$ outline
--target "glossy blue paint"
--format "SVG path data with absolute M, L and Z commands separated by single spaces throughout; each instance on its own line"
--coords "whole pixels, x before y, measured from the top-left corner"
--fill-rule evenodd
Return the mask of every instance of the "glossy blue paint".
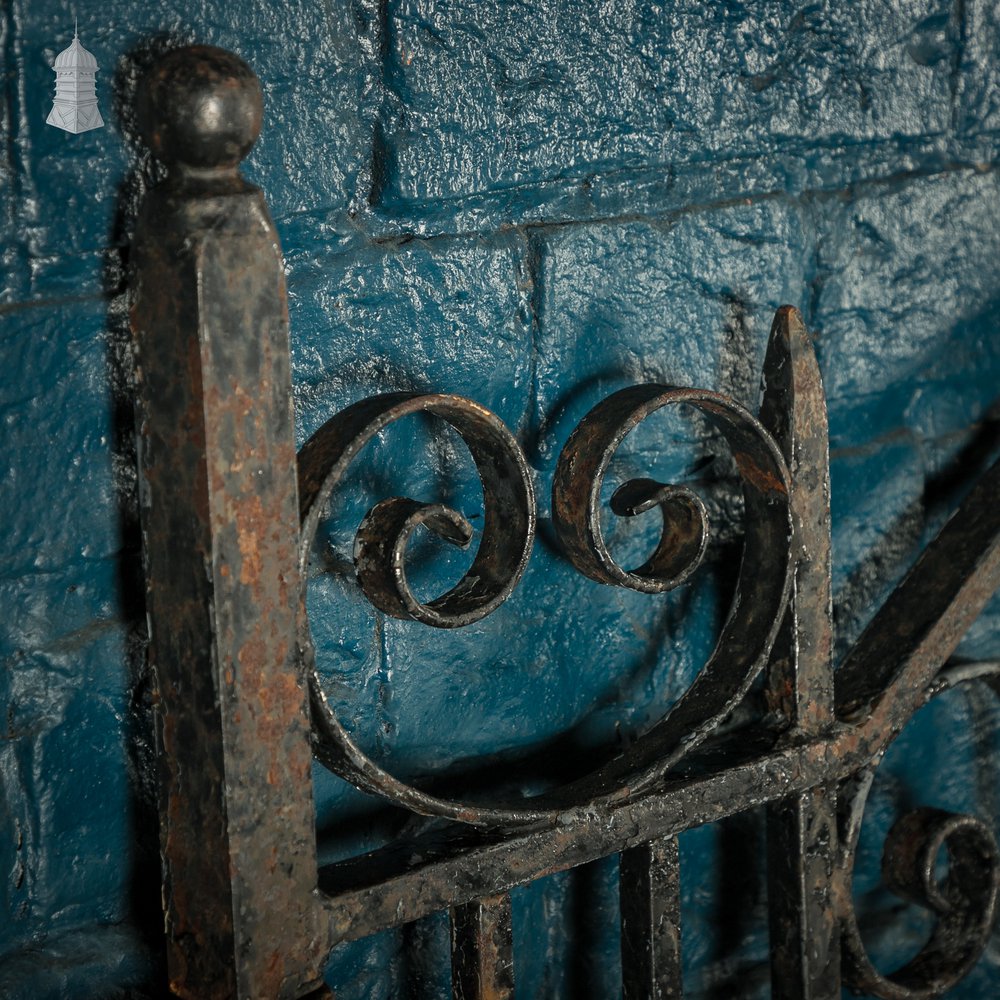
M 579 418 L 603 395 L 637 380 L 719 387 L 752 407 L 772 309 L 786 301 L 802 308 L 814 337 L 830 401 L 837 647 L 843 651 L 937 527 L 996 442 L 1000 225 L 1000 22 L 991 0 L 830 3 L 597 4 L 560 0 L 495 5 L 363 0 L 258 5 L 212 1 L 78 3 L 81 39 L 99 60 L 98 93 L 107 128 L 75 137 L 43 125 L 54 83 L 49 61 L 70 38 L 71 8 L 60 0 L 10 0 L 0 9 L 4 78 L 0 409 L 5 443 L 0 505 L 0 662 L 0 995 L 23 999 L 127 996 L 155 974 L 158 891 L 150 814 L 149 680 L 142 667 L 122 263 L 136 201 L 152 172 L 135 148 L 129 101 L 137 70 L 155 49 L 191 39 L 232 48 L 253 64 L 263 83 L 268 117 L 246 172 L 265 189 L 286 251 L 299 440 L 343 406 L 373 392 L 412 388 L 463 393 L 494 409 L 520 437 L 537 480 L 540 537 L 522 586 L 497 614 L 449 634 L 375 616 L 345 569 L 357 520 L 372 502 L 396 492 L 453 503 L 475 523 L 482 503 L 464 446 L 432 424 L 397 425 L 370 446 L 353 471 L 319 547 L 309 598 L 327 691 L 354 735 L 377 760 L 413 780 L 460 769 L 484 754 L 534 755 L 541 770 L 632 737 L 686 687 L 709 652 L 734 568 L 739 508 L 726 488 L 727 460 L 716 438 L 688 415 L 657 416 L 625 442 L 615 472 L 702 480 L 718 531 L 706 568 L 688 588 L 660 599 L 616 591 L 578 577 L 558 554 L 549 522 L 548 493 L 557 454 Z M 881 916 L 874 868 L 893 809 L 912 800 L 1000 813 L 988 750 L 997 719 L 988 701 L 951 695 L 919 717 L 886 759 L 866 822 L 859 884 L 879 958 L 899 961 L 921 928 Z M 688 986 L 699 996 L 766 993 L 766 916 L 760 820 L 750 816 L 681 837 Z M 516 966 L 524 997 L 618 995 L 614 860 L 515 891 Z M 340 998 L 390 996 L 447 997 L 446 925 L 440 917 L 337 950 L 329 972 Z M 318 820 L 330 858 L 383 842 L 408 821 L 317 769 Z M 414 553 L 418 584 L 431 594 L 459 575 L 463 557 L 426 544 Z M 962 645 L 967 656 L 999 655 L 996 600 Z M 621 558 L 640 560 L 653 528 L 616 522 L 608 533 Z M 977 997 L 1000 972 L 996 945 L 957 995 Z M 582 972 L 563 967 L 572 948 L 587 954 Z

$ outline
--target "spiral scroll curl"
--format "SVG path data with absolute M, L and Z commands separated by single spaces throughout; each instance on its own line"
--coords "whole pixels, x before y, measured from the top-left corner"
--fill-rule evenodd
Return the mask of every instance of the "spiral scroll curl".
M 299 485 L 302 532 L 299 567 L 304 571 L 321 513 L 352 460 L 376 434 L 398 419 L 417 413 L 431 413 L 443 419 L 458 432 L 470 450 L 481 480 L 484 497 L 484 525 L 474 562 L 457 585 L 440 597 L 424 604 L 411 591 L 405 571 L 405 549 L 415 530 L 421 525 L 451 543 L 465 549 L 472 541 L 473 529 L 463 515 L 441 504 L 427 504 L 399 496 L 379 502 L 365 515 L 356 537 L 354 556 L 361 588 L 375 606 L 393 617 L 419 621 L 435 627 L 452 628 L 470 624 L 488 615 L 510 595 L 525 570 L 535 533 L 535 500 L 530 474 L 521 450 L 503 423 L 492 412 L 465 398 L 442 394 L 393 393 L 372 397 L 347 408 L 325 424 L 305 445 L 299 455 Z
M 840 859 L 842 944 L 845 982 L 851 989 L 886 1000 L 926 1000 L 942 996 L 970 972 L 985 950 L 996 919 L 1000 889 L 1000 851 L 991 828 L 979 817 L 926 807 L 917 808 L 904 814 L 889 831 L 882 858 L 883 881 L 895 895 L 936 915 L 936 923 L 923 949 L 900 969 L 885 975 L 868 958 L 853 905 L 853 871 L 864 813 L 877 765 L 872 765 L 844 783 L 839 796 L 841 814 Z M 944 669 L 928 694 L 928 698 L 966 682 L 985 679 L 1000 696 L 1000 662 Z M 935 870 L 941 850 L 947 850 L 948 874 L 939 882 Z
M 489 410 L 463 397 L 444 394 L 394 393 L 372 397 L 350 406 L 332 418 L 304 445 L 298 457 L 301 534 L 299 558 L 303 591 L 300 602 L 299 647 L 309 681 L 316 758 L 331 770 L 363 790 L 383 796 L 418 813 L 443 816 L 468 823 L 531 822 L 538 817 L 532 810 L 490 809 L 436 797 L 398 780 L 370 759 L 350 738 L 327 701 L 319 680 L 305 605 L 306 568 L 319 521 L 330 497 L 355 457 L 376 434 L 399 419 L 418 413 L 430 413 L 450 423 L 468 446 L 482 483 L 484 502 L 483 530 L 474 560 L 460 581 L 444 595 L 427 602 L 420 601 L 409 586 L 405 569 L 406 544 L 420 525 L 461 548 L 469 546 L 474 531 L 463 515 L 441 504 L 427 504 L 398 496 L 378 502 L 363 519 L 355 539 L 354 558 L 360 586 L 373 605 L 388 615 L 441 628 L 455 628 L 478 621 L 496 609 L 514 590 L 527 564 L 535 533 L 535 499 L 530 473 L 521 450 L 503 422 Z
M 649 383 L 618 391 L 592 409 L 572 434 L 559 458 L 553 484 L 553 520 L 565 552 L 578 570 L 596 581 L 649 593 L 665 592 L 687 581 L 703 559 L 710 529 L 704 505 L 690 489 L 643 479 L 630 480 L 616 490 L 610 503 L 614 514 L 633 517 L 659 507 L 664 525 L 653 556 L 633 571 L 621 568 L 608 550 L 601 527 L 600 502 L 602 487 L 616 450 L 631 431 L 658 409 L 679 405 L 693 407 L 706 416 L 728 442 L 741 477 L 745 503 L 744 555 L 734 598 L 715 649 L 693 683 L 669 711 L 627 751 L 570 791 L 614 800 L 644 791 L 713 732 L 744 696 L 766 662 L 788 600 L 792 568 L 791 543 L 790 476 L 779 446 L 758 420 L 738 403 L 719 393 Z
M 488 806 L 441 798 L 400 781 L 373 762 L 352 741 L 333 713 L 319 683 L 303 596 L 299 644 L 310 682 L 316 757 L 330 769 L 362 789 L 383 796 L 418 813 L 441 816 L 477 825 L 514 825 L 555 821 L 569 809 L 613 804 L 641 792 L 711 733 L 744 695 L 766 660 L 788 600 L 791 569 L 790 477 L 777 444 L 753 415 L 727 397 L 708 391 L 646 385 L 620 391 L 594 408 L 575 430 L 560 457 L 553 486 L 554 522 L 572 563 L 592 579 L 659 594 L 686 581 L 698 566 L 708 541 L 708 518 L 702 501 L 689 489 L 636 478 L 622 485 L 612 499 L 612 509 L 621 516 L 636 516 L 657 507 L 663 519 L 663 533 L 653 556 L 635 571 L 623 571 L 612 559 L 601 537 L 598 506 L 601 485 L 615 450 L 631 429 L 654 411 L 671 403 L 695 406 L 718 427 L 729 442 L 742 479 L 746 511 L 744 555 L 736 596 L 716 649 L 694 683 L 666 715 L 623 754 L 584 778 L 535 798 Z M 299 459 L 302 579 L 322 509 L 354 457 L 376 433 L 395 420 L 416 412 L 430 412 L 448 421 L 468 444 L 484 486 L 485 528 L 472 566 L 451 592 L 422 604 L 407 585 L 404 564 L 407 541 L 421 524 L 454 544 L 467 545 L 473 532 L 464 517 L 444 506 L 395 497 L 376 504 L 363 520 L 356 537 L 355 559 L 360 585 L 373 604 L 390 615 L 447 628 L 469 624 L 489 614 L 510 594 L 525 568 L 534 531 L 534 499 L 526 461 L 512 436 L 494 414 L 461 396 L 392 394 L 361 401 L 334 417 L 304 446 Z

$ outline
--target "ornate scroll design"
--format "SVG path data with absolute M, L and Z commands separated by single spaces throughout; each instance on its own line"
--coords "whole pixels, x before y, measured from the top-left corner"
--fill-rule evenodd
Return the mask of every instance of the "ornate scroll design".
M 405 572 L 405 550 L 413 532 L 422 525 L 447 541 L 465 549 L 472 540 L 473 528 L 461 514 L 441 504 L 426 504 L 400 497 L 385 499 L 369 510 L 356 535 L 355 558 L 359 583 L 372 604 L 389 615 L 442 628 L 452 628 L 471 624 L 492 612 L 509 596 L 524 572 L 533 542 L 535 527 L 534 492 L 526 461 L 515 440 L 501 421 L 484 407 L 461 397 L 438 394 L 396 393 L 373 397 L 353 405 L 331 419 L 306 443 L 299 455 L 299 488 L 302 519 L 301 566 L 303 570 L 322 511 L 350 463 L 372 437 L 398 419 L 424 411 L 448 421 L 468 445 L 482 482 L 484 497 L 484 530 L 474 561 L 459 583 L 445 595 L 424 604 L 411 591 Z
M 526 566 L 535 532 L 534 492 L 526 461 L 515 440 L 499 418 L 482 406 L 461 397 L 438 394 L 397 393 L 373 397 L 350 406 L 323 425 L 304 446 L 299 455 L 299 485 L 302 526 L 300 564 L 302 581 L 319 520 L 330 496 L 355 457 L 378 432 L 403 417 L 423 412 L 445 419 L 467 443 L 480 476 L 484 499 L 484 529 L 473 563 L 458 584 L 442 596 L 425 604 L 417 599 L 406 580 L 405 561 L 406 545 L 420 524 L 447 541 L 465 548 L 472 540 L 472 527 L 461 514 L 440 504 L 425 504 L 399 496 L 378 502 L 364 518 L 356 536 L 354 554 L 359 583 L 372 604 L 390 615 L 442 628 L 460 627 L 481 619 L 497 608 L 513 591 Z M 416 812 L 472 823 L 522 823 L 537 820 L 538 813 L 530 809 L 491 809 L 437 797 L 398 780 L 365 755 L 341 725 L 323 693 L 315 667 L 315 652 L 309 631 L 303 582 L 300 622 L 300 648 L 309 674 L 316 756 L 324 765 L 364 790 L 381 795 Z
M 738 403 L 714 392 L 646 384 L 619 391 L 592 409 L 573 433 L 560 456 L 553 483 L 553 520 L 565 551 L 576 568 L 594 580 L 655 594 L 685 583 L 700 562 L 707 541 L 708 527 L 704 506 L 690 490 L 645 479 L 632 480 L 619 487 L 612 499 L 612 511 L 630 517 L 659 506 L 664 528 L 653 556 L 635 571 L 624 570 L 613 560 L 601 532 L 599 507 L 601 487 L 617 447 L 640 422 L 664 406 L 686 404 L 700 410 L 727 440 L 740 473 L 745 503 L 744 557 L 732 605 L 715 649 L 693 683 L 669 711 L 626 752 L 580 786 L 602 797 L 640 793 L 707 737 L 737 705 L 765 663 L 787 604 L 790 582 L 790 478 L 779 447 L 764 427 Z
M 477 824 L 522 824 L 555 819 L 568 808 L 611 804 L 644 790 L 711 733 L 742 698 L 766 661 L 787 604 L 791 575 L 790 477 L 779 447 L 759 421 L 735 401 L 715 392 L 656 385 L 627 388 L 597 405 L 581 422 L 561 454 L 552 488 L 556 529 L 574 566 L 595 580 L 656 594 L 686 581 L 702 559 L 709 531 L 704 505 L 690 489 L 633 479 L 615 491 L 612 510 L 633 517 L 658 506 L 664 529 L 653 557 L 634 572 L 617 567 L 602 539 L 598 506 L 601 486 L 617 446 L 647 416 L 668 405 L 687 405 L 700 411 L 719 429 L 731 447 L 743 486 L 746 514 L 743 566 L 732 606 L 715 651 L 692 685 L 670 711 L 626 752 L 592 774 L 555 792 L 517 803 L 487 807 L 439 798 L 397 780 L 367 757 L 345 732 L 322 693 L 304 610 L 300 645 L 310 673 L 317 758 L 347 780 L 414 810 Z M 421 604 L 408 588 L 404 564 L 406 543 L 420 523 L 455 544 L 468 544 L 472 532 L 464 517 L 441 506 L 396 497 L 379 502 L 364 518 L 356 536 L 355 559 L 359 582 L 372 604 L 391 615 L 441 627 L 459 627 L 489 615 L 511 592 L 525 569 L 534 528 L 534 499 L 526 463 L 512 436 L 495 416 L 476 403 L 454 396 L 393 394 L 358 402 L 328 421 L 304 447 L 299 458 L 300 501 L 303 523 L 300 557 L 302 576 L 321 513 L 348 465 L 373 435 L 396 419 L 415 412 L 430 412 L 448 421 L 468 444 L 482 481 L 486 514 L 483 536 L 471 568 L 455 588 L 436 600 Z
M 852 899 L 853 870 L 864 811 L 877 766 L 873 763 L 844 783 L 840 803 L 842 814 L 840 876 L 842 883 L 840 893 L 845 982 L 856 990 L 887 1000 L 921 1000 L 940 996 L 959 982 L 979 960 L 993 928 L 1000 891 L 1000 856 L 992 830 L 978 817 L 924 807 L 905 813 L 890 830 L 884 849 L 882 867 L 884 883 L 898 896 L 937 915 L 935 927 L 921 951 L 901 968 L 887 975 L 876 969 L 866 953 Z M 925 695 L 926 700 L 961 683 L 988 679 L 995 691 L 1000 691 L 1000 663 L 946 668 Z M 948 850 L 948 873 L 940 883 L 936 876 L 936 861 L 942 849 Z
M 766 360 L 762 421 L 720 393 L 658 385 L 632 386 L 594 406 L 574 431 L 559 458 L 552 488 L 554 526 L 569 560 L 581 573 L 597 581 L 655 595 L 688 581 L 702 558 L 710 529 L 704 505 L 688 488 L 633 478 L 611 496 L 612 513 L 631 518 L 658 508 L 663 528 L 651 558 L 633 570 L 618 565 L 604 541 L 600 517 L 601 490 L 616 450 L 633 429 L 663 406 L 688 406 L 704 414 L 728 441 L 741 479 L 746 507 L 744 555 L 731 609 L 709 661 L 670 710 L 624 753 L 580 780 L 529 800 L 481 805 L 438 797 L 400 781 L 371 761 L 349 738 L 322 694 L 303 604 L 301 647 L 310 675 L 316 757 L 348 781 L 412 810 L 472 824 L 507 827 L 574 823 L 580 809 L 608 816 L 663 780 L 677 763 L 717 731 L 770 660 L 773 710 L 787 729 L 783 753 L 800 741 L 827 746 L 813 786 L 773 809 L 774 847 L 788 853 L 787 864 L 775 863 L 773 890 L 787 894 L 792 913 L 808 913 L 804 936 L 777 949 L 775 970 L 783 989 L 806 978 L 820 991 L 840 976 L 835 954 L 842 942 L 845 978 L 855 986 L 890 1000 L 923 1000 L 952 986 L 976 963 L 994 921 L 999 869 L 994 837 L 979 819 L 924 808 L 908 814 L 892 829 L 886 849 L 886 880 L 901 895 L 940 914 L 938 927 L 925 949 L 903 969 L 886 977 L 873 968 L 865 953 L 850 900 L 852 866 L 873 765 L 914 712 L 936 691 L 966 678 L 951 672 L 932 678 L 994 585 L 998 555 L 996 513 L 990 497 L 1000 472 L 994 468 L 928 549 L 855 646 L 833 682 L 830 648 L 828 489 L 824 406 L 814 358 L 799 314 L 785 307 L 776 316 Z M 360 584 L 374 605 L 389 614 L 441 627 L 458 627 L 491 613 L 511 593 L 525 568 L 534 528 L 533 493 L 524 457 L 500 420 L 473 402 L 453 396 L 391 395 L 356 403 L 325 425 L 300 453 L 303 570 L 322 509 L 351 461 L 374 434 L 400 417 L 423 410 L 447 419 L 468 443 L 483 484 L 487 521 L 479 550 L 465 578 L 444 596 L 422 605 L 408 589 L 403 562 L 407 541 L 420 523 L 456 544 L 468 544 L 471 534 L 464 517 L 441 506 L 396 497 L 378 503 L 362 521 L 354 548 Z M 941 887 L 933 883 L 933 859 L 943 846 L 951 853 L 951 875 Z M 821 880 L 800 897 L 798 872 L 810 864 Z M 808 957 L 819 933 L 824 938 L 822 961 Z M 839 797 L 841 829 L 831 820 Z M 837 791 L 833 780 L 852 774 Z
M 285 294 L 278 239 L 261 194 L 240 177 L 239 166 L 260 128 L 261 94 L 249 66 L 222 50 L 197 47 L 172 52 L 152 70 L 139 99 L 149 147 L 166 164 L 170 179 L 149 196 L 137 231 L 132 321 L 137 351 L 141 498 L 153 665 L 157 676 L 165 904 L 172 989 L 182 996 L 298 997 L 319 985 L 328 947 L 447 907 L 484 901 L 459 915 L 458 927 L 507 943 L 507 888 L 637 846 L 624 882 L 672 894 L 678 881 L 672 837 L 683 830 L 768 802 L 774 994 L 780 1000 L 839 996 L 841 929 L 850 981 L 883 997 L 923 998 L 947 990 L 976 962 L 996 910 L 998 858 L 992 835 L 978 819 L 924 809 L 905 816 L 888 837 L 885 879 L 903 896 L 940 914 L 939 926 L 918 958 L 888 977 L 871 968 L 850 905 L 851 870 L 873 762 L 936 689 L 973 678 L 968 668 L 937 673 L 1000 582 L 1000 462 L 984 475 L 875 617 L 834 676 L 830 661 L 829 489 L 824 398 L 816 360 L 800 317 L 789 307 L 778 310 L 768 350 L 760 421 L 725 396 L 698 389 L 635 385 L 597 405 L 574 432 L 558 463 L 553 490 L 556 528 L 572 564 L 593 580 L 655 594 L 689 580 L 704 551 L 708 529 L 704 506 L 688 489 L 635 478 L 613 494 L 612 512 L 633 517 L 658 507 L 664 528 L 652 558 L 631 571 L 617 565 L 602 537 L 597 504 L 613 453 L 630 430 L 664 405 L 693 406 L 715 423 L 732 447 L 746 497 L 746 546 L 735 600 L 714 652 L 687 692 L 629 751 L 584 779 L 535 799 L 481 806 L 435 797 L 384 772 L 351 741 L 322 695 L 305 610 L 305 561 L 325 503 L 367 440 L 397 419 L 422 411 L 447 420 L 467 442 L 482 479 L 486 518 L 477 552 L 460 583 L 433 601 L 419 601 L 407 582 L 406 544 L 421 525 L 458 546 L 472 543 L 470 523 L 450 508 L 396 497 L 375 504 L 358 531 L 355 554 L 361 588 L 384 613 L 438 627 L 462 627 L 495 610 L 515 588 L 529 557 L 535 522 L 533 487 L 524 456 L 497 416 L 457 396 L 401 394 L 366 399 L 333 418 L 301 451 L 296 482 Z M 380 870 L 385 858 L 361 857 L 317 871 L 309 728 L 317 757 L 350 782 L 414 811 L 504 829 L 503 836 L 445 838 Z M 667 771 L 717 731 L 767 661 L 769 716 L 726 742 L 724 762 L 708 754 L 679 779 Z M 675 899 L 638 918 L 637 948 L 658 935 L 656 962 L 672 950 L 674 925 L 659 933 Z M 935 883 L 932 861 L 942 847 L 952 854 L 949 879 Z M 859 775 L 840 788 L 844 828 L 832 821 L 840 781 Z M 461 955 L 458 980 L 477 963 Z

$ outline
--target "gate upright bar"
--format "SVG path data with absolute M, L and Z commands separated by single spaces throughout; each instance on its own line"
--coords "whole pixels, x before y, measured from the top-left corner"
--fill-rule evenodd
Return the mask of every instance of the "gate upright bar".
M 137 361 L 141 508 L 152 660 L 158 687 L 157 730 L 161 778 L 161 835 L 170 981 L 175 994 L 194 1000 L 285 1000 L 320 984 L 322 949 L 316 895 L 316 859 L 306 687 L 297 663 L 298 557 L 297 495 L 284 280 L 277 236 L 260 192 L 239 178 L 238 165 L 258 134 L 262 107 L 258 81 L 240 59 L 219 50 L 198 47 L 168 55 L 146 81 L 140 109 L 151 148 L 169 166 L 170 178 L 147 198 L 136 239 L 136 279 L 132 317 Z
M 783 308 L 776 317 L 764 369 L 768 376 L 760 418 L 781 446 L 792 477 L 792 549 L 795 562 L 789 605 L 769 662 L 767 694 L 773 711 L 789 726 L 790 733 L 805 738 L 827 735 L 834 725 L 833 642 L 829 454 L 826 403 L 818 364 L 802 319 L 795 310 Z M 831 782 L 768 805 L 768 891 L 772 964 L 772 989 L 775 1000 L 837 1000 L 840 995 L 840 931 L 832 898 L 837 840 L 836 791 Z

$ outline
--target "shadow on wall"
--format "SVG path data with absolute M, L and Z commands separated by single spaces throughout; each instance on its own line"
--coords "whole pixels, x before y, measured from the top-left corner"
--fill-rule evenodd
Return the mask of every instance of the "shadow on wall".
M 972 435 L 941 469 L 927 478 L 922 495 L 915 498 L 898 516 L 834 595 L 834 620 L 838 659 L 842 658 L 881 602 L 909 569 L 918 551 L 940 527 L 946 518 L 1000 454 L 1000 397 L 987 408 L 980 421 L 972 426 Z M 997 314 L 994 307 L 984 311 L 974 322 Z
M 141 138 L 136 116 L 136 92 L 143 75 L 163 53 L 191 42 L 193 37 L 162 33 L 143 40 L 119 60 L 112 80 L 113 114 L 128 153 L 131 168 L 118 186 L 116 212 L 109 232 L 102 288 L 107 302 L 107 369 L 113 409 L 111 446 L 121 542 L 118 569 L 118 603 L 126 630 L 126 665 L 129 682 L 128 712 L 124 725 L 132 793 L 132 814 L 129 819 L 133 848 L 129 895 L 130 917 L 155 965 L 148 981 L 153 984 L 166 982 L 161 894 L 156 759 L 153 711 L 156 685 L 147 661 L 147 627 L 137 489 L 133 359 L 129 321 L 130 252 L 137 217 L 146 191 L 165 177 L 165 169 L 152 157 Z M 156 987 L 150 985 L 149 999 L 160 995 Z

